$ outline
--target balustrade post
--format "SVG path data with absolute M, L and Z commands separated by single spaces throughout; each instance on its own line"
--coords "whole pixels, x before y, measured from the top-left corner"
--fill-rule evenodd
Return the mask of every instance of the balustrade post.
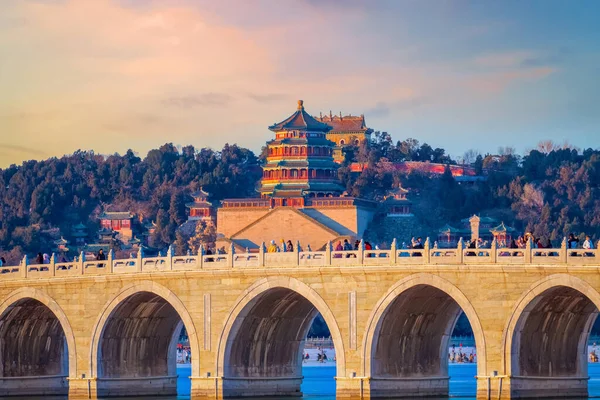
M 294 248 L 294 254 L 295 252 L 294 261 L 296 266 L 299 266 L 300 264 L 300 244 L 299 240 L 296 241 L 296 245 Z
M 259 245 L 259 249 L 258 262 L 259 267 L 264 267 L 265 265 L 265 243 L 263 242 Z
M 79 264 L 81 276 L 85 274 L 85 255 L 84 251 L 81 251 L 79 259 Z
M 56 268 L 55 263 L 56 265 L 55 257 L 55 253 L 52 253 L 50 258 L 49 271 L 51 276 L 55 276 L 56 274 Z
M 526 242 L 525 251 L 525 263 L 530 264 L 532 263 L 532 240 L 530 236 Z
M 203 268 L 204 260 L 204 247 L 203 245 L 199 245 L 198 251 L 197 254 L 197 267 L 201 269 Z
M 332 245 L 331 241 L 328 241 L 325 248 L 325 265 L 329 265 L 328 266 L 332 265 L 332 253 L 331 255 L 332 249 Z
M 358 263 L 359 265 L 363 265 L 364 263 L 365 248 L 363 239 L 360 240 L 358 251 Z
M 425 250 L 424 259 L 424 263 L 426 264 L 430 264 L 431 260 L 431 251 L 430 241 L 429 237 L 427 237 L 424 246 L 424 252 Z
M 28 258 L 25 254 L 21 262 L 21 275 L 23 278 L 27 278 L 28 276 Z
M 561 243 L 561 245 L 560 256 L 563 263 L 566 264 L 568 263 L 568 258 L 567 243 L 567 239 L 568 238 L 564 237 Z
M 143 251 L 142 246 L 140 246 L 137 254 L 136 267 L 136 272 L 142 272 L 143 258 Z
M 392 241 L 390 248 L 390 265 L 396 265 L 397 263 L 397 241 L 395 237 Z
M 457 245 L 457 259 L 459 264 L 462 264 L 464 261 L 464 245 L 463 238 L 461 237 L 458 242 Z
M 168 249 L 167 250 L 166 259 L 167 269 L 169 270 L 173 270 L 173 258 L 174 250 L 172 245 L 169 245 Z
M 490 251 L 491 263 L 497 263 L 497 242 L 495 236 L 494 239 L 493 239 L 490 247 Z
M 114 253 L 112 249 L 110 249 L 107 256 L 107 263 L 109 271 L 109 272 L 111 275 L 114 271 L 114 267 L 113 263 L 114 259 Z
M 234 257 L 235 251 L 235 250 L 233 242 L 231 242 L 229 248 L 228 261 L 228 265 L 231 269 L 232 268 L 234 267 L 234 263 L 235 255 Z

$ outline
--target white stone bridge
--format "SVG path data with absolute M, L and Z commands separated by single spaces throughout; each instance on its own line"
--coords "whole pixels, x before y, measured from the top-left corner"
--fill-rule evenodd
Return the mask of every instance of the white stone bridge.
M 72 397 L 169 395 L 176 392 L 176 366 L 175 347 L 182 325 L 187 328 L 192 354 L 191 380 L 192 398 L 217 398 L 238 396 L 299 395 L 302 376 L 301 350 L 313 318 L 321 312 L 330 329 L 337 356 L 337 396 L 355 398 L 444 395 L 448 393 L 448 341 L 459 314 L 464 311 L 473 329 L 477 348 L 477 393 L 480 398 L 587 396 L 587 338 L 600 306 L 600 253 L 596 250 L 570 250 L 564 245 L 557 249 L 479 249 L 432 249 L 408 250 L 402 249 L 338 252 L 328 249 L 321 252 L 260 253 L 214 255 L 174 256 L 170 250 L 166 257 L 114 259 L 110 253 L 106 261 L 82 261 L 31 265 L 25 260 L 18 266 L 0 267 L 0 396 L 70 393 Z

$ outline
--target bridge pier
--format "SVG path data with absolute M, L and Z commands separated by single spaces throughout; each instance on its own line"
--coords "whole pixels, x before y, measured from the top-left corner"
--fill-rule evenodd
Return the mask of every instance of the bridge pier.
M 68 378 L 69 383 L 68 390 L 68 398 L 76 400 L 81 399 L 93 399 L 97 398 L 97 394 L 96 381 L 94 378 Z
M 191 385 L 190 397 L 195 400 L 200 399 L 212 399 L 219 400 L 223 398 L 223 379 L 220 377 L 197 377 L 193 376 L 190 377 Z

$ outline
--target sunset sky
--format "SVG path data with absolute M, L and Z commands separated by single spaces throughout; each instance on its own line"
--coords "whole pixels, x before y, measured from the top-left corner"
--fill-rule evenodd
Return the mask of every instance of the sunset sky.
M 0 0 L 0 166 L 90 149 L 102 154 L 123 153 L 130 147 L 144 157 L 148 150 L 164 143 L 219 148 L 227 141 L 257 150 L 272 136 L 266 126 L 285 118 L 296 109 L 296 99 L 303 99 L 308 113 L 365 114 L 367 124 L 374 129 L 388 131 L 396 141 L 412 137 L 460 157 L 468 148 L 493 153 L 501 146 L 513 146 L 521 153 L 545 139 L 570 143 L 581 148 L 600 148 L 600 0 L 515 0 L 491 1 L 441 0 L 342 1 L 326 0 L 204 0 Z

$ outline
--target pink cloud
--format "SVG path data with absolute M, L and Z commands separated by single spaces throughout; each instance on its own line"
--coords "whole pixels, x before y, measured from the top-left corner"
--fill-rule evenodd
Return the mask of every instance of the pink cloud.
M 517 69 L 508 71 L 487 73 L 466 79 L 468 86 L 478 92 L 490 94 L 497 94 L 505 90 L 512 85 L 521 82 L 534 82 L 547 77 L 557 71 L 555 68 L 549 67 L 539 67 L 541 68 Z

